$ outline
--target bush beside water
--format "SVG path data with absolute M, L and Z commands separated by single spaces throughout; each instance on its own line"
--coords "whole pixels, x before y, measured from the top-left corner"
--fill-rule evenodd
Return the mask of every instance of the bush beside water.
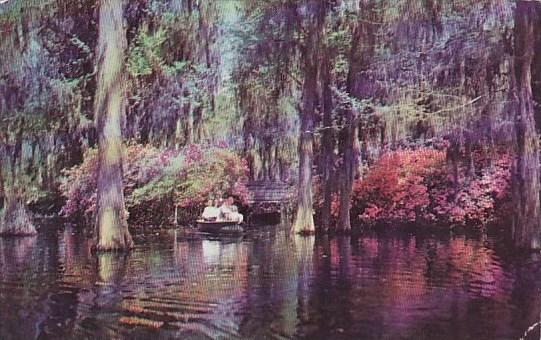
M 247 192 L 244 184 L 247 178 L 247 168 L 245 162 L 235 153 L 222 146 L 215 146 L 204 148 L 194 145 L 177 150 L 160 150 L 147 145 L 130 144 L 125 148 L 126 155 L 124 165 L 124 191 L 130 224 L 143 225 L 161 225 L 173 223 L 174 209 L 178 206 L 178 221 L 189 223 L 195 220 L 209 198 L 216 198 L 226 195 L 233 195 L 241 204 L 245 201 Z M 62 215 L 85 225 L 92 225 L 96 208 L 98 159 L 97 149 L 90 149 L 85 155 L 83 163 L 64 171 L 64 179 L 60 189 L 66 201 L 61 211 Z
M 428 147 L 412 149 L 404 149 L 386 152 L 372 165 L 361 179 L 357 179 L 354 183 L 351 205 L 353 223 L 365 226 L 390 226 L 411 225 L 424 226 L 428 225 L 453 227 L 457 226 L 483 228 L 503 220 L 508 210 L 511 161 L 509 154 L 502 152 L 497 154 L 492 162 L 480 152 L 473 152 L 473 170 L 465 164 L 457 164 L 456 181 L 453 166 L 448 160 L 447 151 Z M 322 191 L 320 187 L 320 180 L 316 179 L 315 201 L 319 209 L 322 205 Z M 338 194 L 334 193 L 330 212 L 335 220 L 338 216 Z
M 499 152 L 492 162 L 480 152 L 473 152 L 473 170 L 465 164 L 457 164 L 456 180 L 452 164 L 448 160 L 447 151 L 429 147 L 387 151 L 371 166 L 362 178 L 355 181 L 351 204 L 353 223 L 362 226 L 390 225 L 405 225 L 472 226 L 482 228 L 502 220 L 508 210 L 511 158 L 507 153 Z M 241 205 L 245 202 L 247 195 L 246 183 L 248 170 L 245 161 L 232 151 L 223 146 L 203 147 L 191 145 L 179 150 L 160 150 L 147 145 L 129 144 L 126 148 L 124 171 L 124 190 L 130 223 L 137 225 L 165 225 L 173 223 L 174 210 L 177 206 L 178 220 L 187 224 L 193 222 L 203 209 L 208 199 L 233 195 Z M 91 149 L 85 154 L 84 163 L 64 171 L 64 179 L 60 189 L 66 201 L 61 211 L 62 215 L 86 225 L 92 225 L 96 206 L 96 184 L 98 164 L 97 149 Z M 315 198 L 316 210 L 320 210 L 322 203 L 320 181 L 316 178 Z M 334 193 L 332 205 L 332 214 L 335 219 L 339 213 L 338 195 Z

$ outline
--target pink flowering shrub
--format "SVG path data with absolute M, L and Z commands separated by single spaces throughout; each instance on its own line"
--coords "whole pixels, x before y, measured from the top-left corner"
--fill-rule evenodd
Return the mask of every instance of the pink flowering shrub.
M 466 175 L 466 167 L 459 167 L 459 182 L 455 184 L 450 165 L 446 163 L 446 151 L 427 148 L 418 148 L 420 149 L 391 151 L 382 156 L 370 169 L 364 179 L 355 181 L 353 193 L 352 216 L 357 216 L 359 222 L 370 225 L 381 224 L 403 224 L 414 223 L 459 226 L 473 225 L 483 227 L 499 218 L 508 194 L 510 177 L 510 156 L 503 153 L 489 166 L 487 160 L 480 157 L 475 158 L 477 172 L 470 176 Z
M 353 194 L 353 213 L 364 223 L 373 224 L 382 222 L 389 223 L 397 223 L 412 222 L 431 218 L 429 207 L 431 202 L 429 189 L 433 184 L 435 178 L 444 164 L 446 155 L 443 151 L 427 148 L 413 150 L 404 150 L 389 152 L 382 156 L 371 168 L 363 180 L 359 180 L 354 183 Z
M 511 174 L 511 160 L 509 154 L 501 154 L 494 162 L 492 167 L 485 167 L 477 174 L 472 178 L 467 178 L 463 173 L 459 177 L 459 182 L 456 190 L 452 187 L 453 179 L 449 175 L 440 186 L 433 189 L 432 193 L 434 204 L 434 213 L 439 220 L 444 220 L 450 224 L 463 226 L 470 225 L 485 226 L 502 218 L 506 210 L 505 203 L 508 202 L 509 189 L 509 185 Z
M 180 221 L 192 221 L 197 218 L 203 209 L 208 199 L 226 196 L 234 196 L 239 204 L 245 204 L 248 193 L 245 184 L 247 177 L 248 169 L 245 161 L 234 153 L 220 146 L 206 149 L 202 149 L 194 145 L 190 145 L 177 155 L 171 159 L 169 165 L 163 169 L 160 175 L 150 182 L 134 191 L 133 195 L 127 199 L 128 207 L 144 206 L 149 207 L 166 204 L 172 209 L 177 206 Z M 155 214 L 153 208 L 150 214 Z
M 124 165 L 124 194 L 131 223 L 143 224 L 170 223 L 176 206 L 180 217 L 190 222 L 200 213 L 207 199 L 225 195 L 235 196 L 242 205 L 247 195 L 245 184 L 247 168 L 243 160 L 234 153 L 218 146 L 204 149 L 194 145 L 178 150 L 159 150 L 148 145 L 130 144 L 126 147 L 126 155 Z M 96 148 L 87 151 L 82 164 L 64 171 L 64 180 L 60 188 L 66 201 L 61 211 L 62 215 L 90 224 L 93 220 L 96 207 L 98 158 Z
M 97 189 L 98 159 L 97 149 L 91 149 L 86 152 L 83 163 L 68 169 L 63 170 L 64 179 L 59 187 L 66 201 L 60 212 L 63 216 L 80 219 L 84 222 L 90 222 L 93 218 L 96 209 Z M 165 155 L 154 148 L 149 146 L 143 146 L 139 144 L 131 144 L 126 147 L 126 155 L 124 165 L 124 180 L 125 196 L 128 197 L 136 187 L 142 186 L 158 175 L 162 166 L 167 162 Z

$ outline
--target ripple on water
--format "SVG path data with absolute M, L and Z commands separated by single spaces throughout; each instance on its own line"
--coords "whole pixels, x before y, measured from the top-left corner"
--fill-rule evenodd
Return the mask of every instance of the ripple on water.
M 434 237 L 416 238 L 410 235 L 366 235 L 354 241 L 348 238 L 292 239 L 285 233 L 267 231 L 261 235 L 254 232 L 241 240 L 193 238 L 189 240 L 164 236 L 138 247 L 128 256 L 93 256 L 79 234 L 62 232 L 53 237 L 38 236 L 34 241 L 10 242 L 0 240 L 0 305 L 9 305 L 11 309 L 0 308 L 0 338 L 35 338 L 40 335 L 52 338 L 185 338 L 268 339 L 312 338 L 413 339 L 433 337 L 444 339 L 495 339 L 518 338 L 539 314 L 540 257 L 509 258 L 486 246 L 482 241 L 459 236 L 441 239 Z

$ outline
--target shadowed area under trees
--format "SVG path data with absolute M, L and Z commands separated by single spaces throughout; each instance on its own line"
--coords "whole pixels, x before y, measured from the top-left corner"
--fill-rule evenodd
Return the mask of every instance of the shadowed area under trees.
M 1 175 L 2 216 L 0 226 L 3 234 L 34 234 L 34 217 L 59 213 L 95 226 L 97 239 L 109 234 L 108 248 L 130 248 L 129 227 L 153 221 L 148 211 L 161 209 L 153 224 L 170 224 L 174 214 L 192 221 L 203 201 L 228 193 L 241 203 L 245 198 L 247 181 L 281 181 L 297 189 L 290 197 L 292 232 L 309 234 L 317 232 L 347 233 L 369 227 L 431 225 L 441 228 L 503 229 L 521 248 L 540 248 L 538 129 L 540 125 L 541 46 L 540 3 L 533 1 L 371 1 L 312 1 L 308 0 L 232 1 L 149 0 L 92 2 L 72 0 L 67 1 L 8 1 L 0 6 L 1 49 L 5 57 L 0 65 L 0 97 L 2 170 Z M 185 172 L 186 164 L 211 165 L 198 161 L 196 150 L 205 154 L 218 153 L 225 158 L 211 166 L 233 165 L 234 181 L 215 183 L 222 190 L 207 188 L 196 172 Z M 95 166 L 88 157 L 98 148 L 97 181 L 84 179 L 82 172 Z M 137 145 L 141 158 L 127 159 L 123 145 Z M 154 204 L 141 199 L 139 192 L 153 192 Z M 102 220 L 111 227 L 114 233 L 104 232 Z M 236 158 L 220 153 L 219 148 L 233 152 Z M 106 16 L 101 9 L 115 5 Z

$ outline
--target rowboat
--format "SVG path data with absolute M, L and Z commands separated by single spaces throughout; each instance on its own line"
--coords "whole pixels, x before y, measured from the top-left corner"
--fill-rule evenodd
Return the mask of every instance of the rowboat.
M 242 226 L 237 223 L 239 222 L 233 221 L 212 221 L 198 220 L 197 223 L 199 231 L 210 233 L 224 233 L 233 234 L 242 233 L 244 230 Z

